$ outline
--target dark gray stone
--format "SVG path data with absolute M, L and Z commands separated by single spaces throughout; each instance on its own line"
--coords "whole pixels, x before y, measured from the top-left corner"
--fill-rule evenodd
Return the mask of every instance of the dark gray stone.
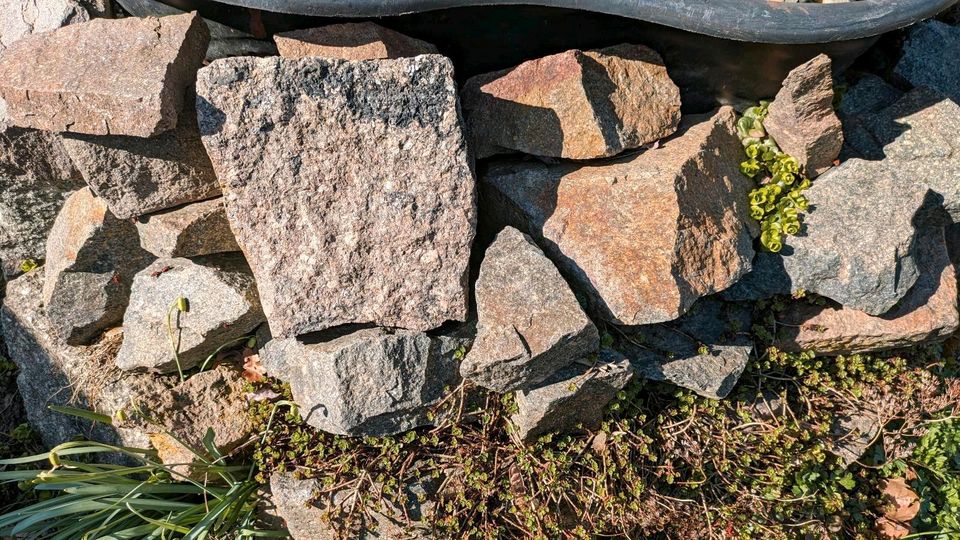
M 89 409 L 113 417 L 117 411 L 129 409 L 130 401 L 144 395 L 166 393 L 174 384 L 173 378 L 121 372 L 112 363 L 120 345 L 121 335 L 117 330 L 109 332 L 93 345 L 76 347 L 66 345 L 56 339 L 54 330 L 44 310 L 41 298 L 44 270 L 38 269 L 9 282 L 0 317 L 0 322 L 10 359 L 19 367 L 18 384 L 30 422 L 48 448 L 73 439 L 78 435 L 102 442 L 141 448 L 149 447 L 150 441 L 145 431 L 139 428 L 113 427 L 97 424 L 51 411 L 48 405 L 64 405 Z
M 190 259 L 180 258 L 160 258 L 135 276 L 130 296 L 130 303 L 123 320 L 125 339 L 116 360 L 117 367 L 126 370 L 143 369 L 165 373 L 177 371 L 168 329 L 167 313 L 180 297 L 187 298 L 189 311 L 182 313 L 174 313 L 171 320 L 178 349 L 181 369 L 186 370 L 200 364 L 220 347 L 252 333 L 264 320 L 253 276 L 240 253 Z
M 719 399 L 726 397 L 735 386 L 748 363 L 753 349 L 751 308 L 746 304 L 726 303 L 714 298 L 706 298 L 699 301 L 684 317 L 672 322 L 631 328 L 626 352 L 638 374 L 649 379 L 668 382 L 692 390 L 705 397 Z
M 460 372 L 463 377 L 495 391 L 504 392 L 539 383 L 578 358 L 591 354 L 599 348 L 599 336 L 596 328 L 581 308 L 575 296 L 556 268 L 528 236 L 511 227 L 506 227 L 486 251 L 475 288 L 478 316 L 477 339 L 461 365 Z
M 937 197 L 926 185 L 917 183 L 913 171 L 890 166 L 885 162 L 875 162 L 852 159 L 833 169 L 816 181 L 806 193 L 811 209 L 805 214 L 800 234 L 791 238 L 790 245 L 778 254 L 758 254 L 751 272 L 724 293 L 724 298 L 735 300 L 755 300 L 775 294 L 785 294 L 803 290 L 827 297 L 845 306 L 874 315 L 884 314 L 905 296 L 919 276 L 916 253 L 917 230 L 934 220 Z
M 457 359 L 470 341 L 466 338 L 378 328 L 368 328 L 329 340 L 316 342 L 314 337 L 272 339 L 261 352 L 261 361 L 269 374 L 290 383 L 294 398 L 300 407 L 300 414 L 308 424 L 327 432 L 350 436 L 390 435 L 431 423 L 427 413 L 444 395 L 446 387 L 455 387 L 460 381 Z
M 82 345 L 91 342 L 101 331 L 119 324 L 126 308 L 133 276 L 154 258 L 141 249 L 135 226 L 130 221 L 118 219 L 111 214 L 102 200 L 94 196 L 87 187 L 72 193 L 54 222 L 47 243 L 45 281 L 43 292 L 44 305 L 56 335 L 70 345 Z
M 353 62 L 318 58 L 290 59 L 233 58 L 216 61 L 198 73 L 198 112 L 205 145 L 224 189 L 228 219 L 257 279 L 264 310 L 275 336 L 294 336 L 347 324 L 374 324 L 426 331 L 451 320 L 465 321 L 468 307 L 468 263 L 476 222 L 475 184 L 457 106 L 457 92 L 451 61 L 437 54 L 403 59 Z
M 194 257 L 213 254 L 240 251 L 227 220 L 222 198 L 217 198 L 184 206 L 159 213 L 139 217 L 137 224 L 142 248 L 159 257 Z
M 883 78 L 872 74 L 864 74 L 845 92 L 837 111 L 844 121 L 848 118 L 877 112 L 895 103 L 903 94 L 900 90 L 887 83 Z
M 931 20 L 918 24 L 912 28 L 903 47 L 903 55 L 894 69 L 894 74 L 915 86 L 935 89 L 960 103 L 960 29 L 936 20 Z
M 530 441 L 549 433 L 565 434 L 597 429 L 600 425 L 606 406 L 633 378 L 634 372 L 629 361 L 618 352 L 604 348 L 594 360 L 582 360 L 559 371 L 538 387 L 520 391 L 516 395 L 517 412 L 510 417 L 520 438 L 525 441 Z

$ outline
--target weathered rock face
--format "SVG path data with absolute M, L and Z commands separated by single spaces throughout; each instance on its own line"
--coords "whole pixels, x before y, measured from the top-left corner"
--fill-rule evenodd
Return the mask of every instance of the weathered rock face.
M 753 252 L 751 230 L 754 226 L 747 212 L 747 196 L 753 183 L 738 171 L 743 149 L 734 131 L 735 113 L 727 107 L 685 130 L 684 134 L 640 155 L 592 166 L 550 165 L 533 162 L 493 163 L 483 178 L 484 200 L 493 218 L 510 223 L 532 235 L 570 281 L 590 297 L 594 310 L 611 322 L 630 325 L 656 323 L 678 318 L 700 297 L 728 288 L 749 270 Z
M 434 328 L 449 320 L 465 320 L 467 309 L 467 267 L 476 221 L 475 185 L 458 114 L 456 89 L 451 61 L 433 54 L 408 59 L 350 62 L 310 58 L 297 60 L 237 58 L 219 60 L 199 72 L 198 105 L 203 140 L 224 189 L 228 219 L 256 277 L 265 312 L 275 336 L 292 336 L 350 323 L 369 323 L 419 330 Z
M 138 408 L 150 419 L 146 423 L 141 419 L 132 419 L 131 423 L 141 423 L 141 429 L 147 432 L 162 461 L 167 464 L 188 464 L 196 461 L 196 454 L 204 455 L 206 451 L 203 441 L 208 429 L 212 429 L 214 433 L 213 442 L 221 453 L 226 454 L 234 450 L 251 436 L 252 426 L 244 390 L 244 380 L 238 371 L 224 366 L 218 366 L 213 369 L 192 375 L 188 379 L 165 391 L 151 395 L 140 396 L 137 402 Z
M 68 25 L 88 21 L 90 17 L 86 9 L 75 0 L 7 0 L 0 7 L 0 53 L 16 41 L 31 34 L 50 31 Z
M 847 307 L 875 315 L 884 314 L 905 296 L 919 277 L 916 250 L 917 226 L 930 219 L 933 195 L 927 186 L 916 183 L 912 171 L 888 167 L 885 163 L 852 159 L 842 164 L 814 183 L 806 193 L 812 210 L 805 216 L 802 234 L 791 238 L 790 249 L 779 254 L 759 253 L 754 262 L 754 270 L 724 295 L 731 300 L 751 300 L 803 290 L 827 297 Z
M 626 353 L 639 375 L 653 380 L 664 381 L 692 390 L 702 396 L 713 399 L 723 399 L 733 389 L 747 365 L 753 348 L 753 341 L 749 333 L 752 327 L 751 306 L 742 304 L 726 303 L 713 298 L 706 298 L 699 301 L 684 317 L 672 322 L 629 329 L 633 345 L 627 347 Z
M 385 502 L 378 511 L 374 509 L 365 516 L 354 530 L 346 530 L 347 525 L 335 519 L 338 509 L 350 503 L 351 492 L 347 489 L 331 492 L 324 489 L 321 481 L 313 479 L 299 479 L 288 473 L 274 473 L 270 479 L 270 487 L 273 501 L 277 511 L 284 520 L 289 533 L 294 540 L 338 540 L 348 533 L 352 539 L 365 540 L 385 539 L 390 540 L 425 540 L 433 537 L 421 522 L 424 514 L 423 507 L 429 507 L 417 499 L 416 487 L 407 486 L 406 490 L 408 502 L 402 509 Z M 326 492 L 322 497 L 316 497 L 320 491 Z M 423 492 L 429 497 L 434 493 Z
M 0 98 L 6 101 L 8 118 L 15 125 L 52 131 L 107 135 L 151 136 L 175 128 L 184 95 L 204 57 L 209 35 L 201 18 L 195 14 L 159 18 L 98 19 L 23 38 L 7 48 L 0 59 Z M 99 51 L 99 53 L 76 54 L 77 51 Z
M 18 274 L 20 263 L 26 259 L 43 260 L 46 238 L 55 218 L 68 194 L 83 186 L 82 179 L 64 150 L 59 136 L 52 133 L 12 127 L 0 128 L 0 272 L 8 277 Z
M 462 376 L 484 387 L 503 392 L 540 383 L 565 366 L 596 351 L 599 346 L 599 336 L 596 328 L 581 308 L 575 296 L 556 268 L 528 236 L 511 227 L 506 227 L 486 251 L 475 288 L 478 314 L 478 328 L 477 339 L 460 368 Z
M 135 217 L 192 202 L 219 196 L 221 191 L 209 159 L 202 145 L 197 125 L 192 91 L 188 97 L 175 129 L 150 138 L 123 136 L 97 136 L 78 134 L 64 135 L 64 145 L 86 181 L 96 195 L 104 200 L 114 215 L 122 219 Z
M 150 443 L 146 433 L 138 428 L 113 428 L 101 425 L 92 428 L 88 422 L 48 410 L 48 405 L 66 405 L 89 409 L 112 416 L 118 411 L 127 407 L 131 399 L 148 394 L 163 394 L 174 384 L 171 378 L 121 372 L 113 366 L 113 359 L 120 345 L 121 333 L 110 332 L 94 345 L 81 347 L 67 346 L 55 338 L 54 330 L 44 310 L 41 298 L 44 271 L 39 269 L 10 282 L 0 315 L 0 323 L 10 358 L 19 367 L 18 384 L 31 425 L 39 432 L 47 448 L 70 440 L 79 435 L 108 443 L 144 448 Z
M 232 232 L 229 227 L 222 198 L 195 203 L 163 212 L 140 217 L 136 224 L 140 237 L 141 247 L 159 257 L 194 257 L 213 254 L 240 251 Z
M 607 349 L 601 351 L 596 363 L 591 365 L 575 363 L 558 372 L 538 387 L 516 393 L 517 412 L 510 417 L 521 440 L 530 441 L 548 433 L 571 433 L 598 428 L 607 405 L 633 378 L 634 372 L 629 361 L 614 351 Z
M 769 113 L 764 123 L 766 130 L 784 152 L 796 158 L 811 178 L 830 168 L 839 155 L 843 144 L 843 134 L 841 122 L 834 112 L 832 103 L 834 97 L 830 58 L 822 54 L 791 71 L 783 82 L 783 86 L 769 107 Z
M 47 242 L 45 281 L 43 289 L 43 301 L 56 335 L 70 345 L 82 345 L 90 342 L 103 330 L 117 325 L 121 322 L 127 302 L 133 275 L 148 264 L 151 256 L 140 248 L 135 226 L 131 222 L 117 219 L 111 214 L 102 200 L 94 197 L 87 187 L 70 195 L 54 223 Z
M 371 22 L 326 25 L 322 27 L 278 33 L 274 37 L 280 56 L 287 58 L 321 57 L 333 59 L 354 60 L 391 59 L 438 53 L 436 47 L 426 42 L 418 40 Z
M 327 342 L 305 343 L 295 338 L 272 339 L 261 352 L 261 360 L 268 373 L 290 383 L 294 398 L 299 405 L 305 421 L 321 430 L 342 435 L 389 435 L 428 424 L 427 411 L 443 397 L 445 387 L 452 387 L 459 383 L 457 360 L 458 350 L 470 343 L 467 339 L 448 336 L 433 337 L 426 334 L 407 331 L 391 332 L 385 329 L 363 329 Z
M 844 134 L 844 147 L 839 158 L 843 161 L 855 157 L 870 159 L 883 159 L 882 150 L 867 127 L 875 118 L 875 114 L 891 105 L 901 98 L 904 93 L 877 76 L 868 74 L 862 77 L 844 93 L 842 101 L 837 111 L 842 121 Z
M 200 364 L 219 347 L 249 334 L 264 320 L 254 279 L 240 253 L 214 257 L 159 259 L 134 277 L 128 308 L 123 320 L 125 339 L 116 360 L 117 367 L 125 370 L 144 369 L 160 372 L 175 372 L 177 368 L 169 335 L 167 313 L 180 297 L 187 298 L 189 311 L 173 313 L 171 320 L 179 353 L 180 368 L 185 370 Z
M 950 97 L 956 102 L 960 102 L 960 57 L 956 54 L 960 47 L 960 29 L 936 20 L 931 20 L 917 25 L 912 28 L 904 45 L 902 57 L 894 69 L 894 74 L 915 86 L 932 88 Z
M 957 309 L 957 276 L 949 257 L 941 228 L 924 234 L 917 251 L 920 268 L 920 277 L 904 298 L 892 309 L 881 316 L 872 316 L 864 312 L 836 305 L 822 306 L 807 304 L 793 304 L 778 316 L 780 327 L 776 346 L 786 351 L 810 350 L 820 354 L 845 354 L 876 351 L 945 340 L 956 331 L 960 322 Z
M 463 91 L 463 104 L 477 157 L 482 158 L 501 153 L 517 151 L 535 155 L 579 159 L 588 159 L 610 156 L 668 136 L 675 132 L 680 121 L 680 91 L 669 77 L 661 57 L 646 46 L 624 44 L 594 51 L 573 50 L 527 62 L 510 69 L 477 76 L 466 81 Z

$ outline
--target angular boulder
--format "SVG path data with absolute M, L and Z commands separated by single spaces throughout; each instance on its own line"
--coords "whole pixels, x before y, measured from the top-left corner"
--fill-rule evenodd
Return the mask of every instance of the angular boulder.
M 903 96 L 903 92 L 892 86 L 876 75 L 867 74 L 862 77 L 845 92 L 837 112 L 843 124 L 844 140 L 844 147 L 841 153 L 841 161 L 856 157 L 867 159 L 883 159 L 882 151 L 867 126 L 874 121 L 876 113 L 890 106 Z
M 194 13 L 160 18 L 97 19 L 26 37 L 9 46 L 0 58 L 0 98 L 6 101 L 8 118 L 14 125 L 52 131 L 107 135 L 151 136 L 175 128 L 184 95 L 204 57 L 210 35 L 201 18 Z
M 0 273 L 10 278 L 20 273 L 19 266 L 26 260 L 41 261 L 44 257 L 46 238 L 56 216 L 70 192 L 83 187 L 82 179 L 65 152 L 60 137 L 56 134 L 34 130 L 7 127 L 0 129 Z
M 46 248 L 46 270 L 42 298 L 56 335 L 70 345 L 87 344 L 102 331 L 120 323 L 127 305 L 133 276 L 153 258 L 139 247 L 139 238 L 132 222 L 118 219 L 111 214 L 102 200 L 94 196 L 87 187 L 70 194 L 52 226 Z
M 667 323 L 624 329 L 630 336 L 625 351 L 638 375 L 652 380 L 663 381 L 691 390 L 704 397 L 712 399 L 721 399 L 729 395 L 747 366 L 753 349 L 751 306 L 737 303 L 725 303 L 715 298 L 706 298 L 699 301 L 683 318 Z
M 371 22 L 333 24 L 321 27 L 277 33 L 273 36 L 280 56 L 287 58 L 321 57 L 333 59 L 354 60 L 391 59 L 438 53 L 436 47 L 426 42 L 418 40 Z
M 270 375 L 290 383 L 293 396 L 305 421 L 314 427 L 330 433 L 354 436 L 377 436 L 394 434 L 430 423 L 427 412 L 444 396 L 446 387 L 454 387 L 460 382 L 457 361 L 469 339 L 445 335 L 435 336 L 403 330 L 391 331 L 380 327 L 360 330 L 328 341 L 313 342 L 309 337 L 304 340 L 289 338 L 274 339 L 265 345 L 260 354 L 262 364 Z
M 73 161 L 94 193 L 105 201 L 113 214 L 120 219 L 131 218 L 193 202 L 220 196 L 221 190 L 212 167 L 201 142 L 197 125 L 193 94 L 189 92 L 175 129 L 149 138 L 122 136 L 98 136 L 79 134 L 65 134 L 63 143 Z
M 960 28 L 934 20 L 930 20 L 916 25 L 911 29 L 903 46 L 903 54 L 894 69 L 894 75 L 916 87 L 926 87 L 937 90 L 959 103 L 960 100 Z
M 509 223 L 534 237 L 571 283 L 588 297 L 594 311 L 610 322 L 628 325 L 648 324 L 673 320 L 683 314 L 699 297 L 729 288 L 749 271 L 754 252 L 751 233 L 755 226 L 747 211 L 748 195 L 754 184 L 738 170 L 744 152 L 734 127 L 735 112 L 726 106 L 710 117 L 695 117 L 681 135 L 639 155 L 593 165 L 549 165 L 537 162 L 508 162 L 491 164 L 482 180 L 484 201 L 491 220 Z
M 0 315 L 0 324 L 10 359 L 19 367 L 18 384 L 30 422 L 48 448 L 72 440 L 78 435 L 106 443 L 145 448 L 150 444 L 147 433 L 138 427 L 113 427 L 100 424 L 91 425 L 88 421 L 49 410 L 50 404 L 88 409 L 113 417 L 119 410 L 129 410 L 130 401 L 145 395 L 166 393 L 173 384 L 172 378 L 122 372 L 112 364 L 122 337 L 119 332 L 109 332 L 93 345 L 76 347 L 66 345 L 57 339 L 43 306 L 41 291 L 44 281 L 44 269 L 37 269 L 10 282 Z
M 477 158 L 483 158 L 502 153 L 519 152 L 541 156 L 586 159 L 612 156 L 668 136 L 675 132 L 680 122 L 680 92 L 668 74 L 662 59 L 656 52 L 642 45 L 623 44 L 593 51 L 572 50 L 530 61 L 506 70 L 475 76 L 464 83 L 463 104 Z
M 475 287 L 478 316 L 477 338 L 460 367 L 461 376 L 482 386 L 502 393 L 541 382 L 572 362 L 596 351 L 599 347 L 599 335 L 595 326 L 583 311 L 575 296 L 554 265 L 528 236 L 511 227 L 506 227 L 486 251 Z
M 5 0 L 0 7 L 0 53 L 16 41 L 31 34 L 50 31 L 64 26 L 89 21 L 90 15 L 86 10 L 77 0 Z
M 957 274 L 950 261 L 941 228 L 924 234 L 916 255 L 920 266 L 920 275 L 916 283 L 895 307 L 881 316 L 876 316 L 834 304 L 822 306 L 805 303 L 792 304 L 778 315 L 779 329 L 776 347 L 789 352 L 804 350 L 813 351 L 820 355 L 852 354 L 900 348 L 945 340 L 955 332 L 960 324 L 957 305 Z
M 556 373 L 541 385 L 516 393 L 517 412 L 510 417 L 520 440 L 531 441 L 545 434 L 566 434 L 597 429 L 600 425 L 606 407 L 633 378 L 634 372 L 629 361 L 617 352 L 605 348 L 594 362 L 575 363 Z
M 159 257 L 194 257 L 214 254 L 240 251 L 226 217 L 223 199 L 217 198 L 184 206 L 163 212 L 140 217 L 136 224 L 142 247 L 149 252 Z
M 122 370 L 146 370 L 165 373 L 178 371 L 170 332 L 177 346 L 180 368 L 186 370 L 201 364 L 220 347 L 251 334 L 264 320 L 253 276 L 240 253 L 190 259 L 180 258 L 160 258 L 135 276 L 131 290 L 129 306 L 123 319 L 125 338 L 115 363 Z M 168 322 L 168 314 L 179 298 L 186 298 L 188 310 L 184 312 L 175 309 Z
M 256 276 L 265 312 L 275 337 L 294 336 L 341 325 L 369 323 L 418 330 L 434 329 L 449 320 L 464 320 L 467 313 L 467 272 L 476 219 L 475 183 L 462 133 L 452 63 L 436 54 L 405 59 L 356 62 L 308 58 L 298 60 L 239 58 L 218 60 L 198 73 L 198 109 L 203 140 L 224 189 L 228 220 Z
M 764 128 L 782 150 L 797 159 L 809 177 L 813 178 L 831 167 L 839 155 L 843 145 L 843 131 L 841 123 L 833 108 L 833 93 L 832 62 L 828 56 L 822 54 L 791 71 L 784 81 L 781 89 L 769 107 L 769 112 L 764 122 Z
M 729 300 L 754 300 L 778 294 L 789 294 L 802 290 L 832 299 L 844 306 L 874 315 L 883 315 L 900 301 L 917 281 L 919 274 L 916 244 L 919 229 L 933 218 L 936 197 L 926 185 L 917 183 L 912 171 L 889 167 L 886 163 L 850 159 L 817 180 L 805 193 L 810 202 L 810 211 L 805 214 L 801 234 L 791 237 L 789 248 L 778 254 L 760 253 L 754 261 L 754 270 L 723 295 Z

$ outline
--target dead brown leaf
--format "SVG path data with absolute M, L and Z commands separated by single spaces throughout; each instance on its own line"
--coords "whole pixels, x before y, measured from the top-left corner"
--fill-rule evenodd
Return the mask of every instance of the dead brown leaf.
M 244 349 L 242 356 L 243 356 L 243 377 L 250 382 L 260 382 L 265 380 L 266 370 L 262 365 L 258 354 L 251 349 Z
M 884 511 L 884 516 L 888 519 L 905 523 L 909 523 L 918 513 L 920 509 L 920 501 L 918 495 L 910 487 L 905 479 L 901 478 L 894 478 L 883 482 L 881 486 L 883 497 L 885 502 Z

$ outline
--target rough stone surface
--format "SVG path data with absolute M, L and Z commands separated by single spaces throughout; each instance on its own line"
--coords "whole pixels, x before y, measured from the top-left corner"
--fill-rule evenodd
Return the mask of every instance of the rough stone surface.
M 18 386 L 24 399 L 29 421 L 41 436 L 45 445 L 49 447 L 71 440 L 77 435 L 104 442 L 146 448 L 150 442 L 146 433 L 139 428 L 113 427 L 101 425 L 91 426 L 89 422 L 49 410 L 48 405 L 65 405 L 89 409 L 112 416 L 119 410 L 127 408 L 131 399 L 150 394 L 161 394 L 173 386 L 172 378 L 121 372 L 113 366 L 113 359 L 120 345 L 121 333 L 110 331 L 94 345 L 78 347 L 68 346 L 54 338 L 54 330 L 44 310 L 41 298 L 44 270 L 39 269 L 9 282 L 0 317 L 0 323 L 10 358 L 19 367 Z
M 212 200 L 195 203 L 163 212 L 140 217 L 137 224 L 141 245 L 144 249 L 159 257 L 194 257 L 213 254 L 240 251 L 227 220 L 222 197 Z
M 912 171 L 888 167 L 885 163 L 851 159 L 817 180 L 806 193 L 812 209 L 805 215 L 801 234 L 791 237 L 788 245 L 780 254 L 760 253 L 754 261 L 754 270 L 723 295 L 731 300 L 751 300 L 803 290 L 827 297 L 847 307 L 875 315 L 884 314 L 904 297 L 919 277 L 916 249 L 917 227 L 928 222 L 935 197 L 926 185 L 916 183 Z
M 59 136 L 52 133 L 12 127 L 0 128 L 0 273 L 10 278 L 18 274 L 20 263 L 28 259 L 39 261 L 44 258 L 46 238 L 56 216 L 69 193 L 83 186 L 82 179 L 64 150 Z
M 75 0 L 5 0 L 0 7 L 0 53 L 15 42 L 31 34 L 50 31 L 64 26 L 88 21 L 90 16 L 86 9 Z
M 749 333 L 752 327 L 751 306 L 742 304 L 726 303 L 714 298 L 706 298 L 699 301 L 684 317 L 672 322 L 630 329 L 630 344 L 625 351 L 639 375 L 653 380 L 664 381 L 692 390 L 708 399 L 723 399 L 733 389 L 747 365 L 753 348 L 753 341 Z
M 917 25 L 912 28 L 903 47 L 903 55 L 894 69 L 894 74 L 914 86 L 932 88 L 950 97 L 956 102 L 960 102 L 960 53 L 960 28 L 952 26 L 936 20 L 930 20 Z
M 121 322 L 128 299 L 133 276 L 150 262 L 150 255 L 141 249 L 135 226 L 129 221 L 117 219 L 111 214 L 102 200 L 94 197 L 88 188 L 83 188 L 70 195 L 52 226 L 47 243 L 45 281 L 42 298 L 56 335 L 71 345 L 87 344 L 102 331 Z
M 746 200 L 753 183 L 738 171 L 742 148 L 734 130 L 735 113 L 726 106 L 709 118 L 692 118 L 695 123 L 680 136 L 639 155 L 590 166 L 567 164 L 551 165 L 535 162 L 509 162 L 492 164 L 482 179 L 484 202 L 492 219 L 508 222 L 534 237 L 572 284 L 586 294 L 595 312 L 611 322 L 630 325 L 656 323 L 678 318 L 700 297 L 728 288 L 749 270 L 753 253 L 751 229 L 756 226 L 748 214 Z
M 957 309 L 957 276 L 949 257 L 941 228 L 925 234 L 916 254 L 920 265 L 920 277 L 904 298 L 890 311 L 879 317 L 837 305 L 820 306 L 807 303 L 793 304 L 778 316 L 779 328 L 777 346 L 784 351 L 810 350 L 823 355 L 871 352 L 945 340 L 956 331 L 960 322 Z
M 845 468 L 849 467 L 861 459 L 872 444 L 877 441 L 883 428 L 883 424 L 877 412 L 863 409 L 857 409 L 852 407 L 839 414 L 831 429 L 829 451 L 839 457 Z
M 873 159 L 882 159 L 882 149 L 874 138 L 867 126 L 875 120 L 877 113 L 893 104 L 903 96 L 903 92 L 889 84 L 878 76 L 866 74 L 850 87 L 844 95 L 837 112 L 843 123 L 844 145 L 840 158 L 842 162 L 855 157 Z
M 418 492 L 431 497 L 436 489 L 422 490 L 420 482 L 405 487 L 407 502 L 402 509 L 386 502 L 377 510 L 370 510 L 351 531 L 347 529 L 347 525 L 337 521 L 335 517 L 340 507 L 353 503 L 349 488 L 331 492 L 324 487 L 321 481 L 314 479 L 299 479 L 288 473 L 274 473 L 270 479 L 270 489 L 277 513 L 284 519 L 287 529 L 293 540 L 338 540 L 346 535 L 359 540 L 426 540 L 433 537 L 422 522 L 425 511 L 429 511 L 430 503 L 423 503 L 418 500 Z
M 191 259 L 179 258 L 160 258 L 135 276 L 130 296 L 130 302 L 123 320 L 126 338 L 116 360 L 117 366 L 123 370 L 144 369 L 160 372 L 173 372 L 177 370 L 167 324 L 167 313 L 180 297 L 187 298 L 189 311 L 174 314 L 171 318 L 179 353 L 180 368 L 185 370 L 200 364 L 219 347 L 249 334 L 264 321 L 253 276 L 240 253 Z
M 78 134 L 64 135 L 64 145 L 73 161 L 94 193 L 105 201 L 113 214 L 122 219 L 134 217 L 197 201 L 219 196 L 221 191 L 209 159 L 202 145 L 198 130 L 192 92 L 189 93 L 176 128 L 151 138 L 124 136 L 97 136 Z
M 633 379 L 634 372 L 629 361 L 617 352 L 604 348 L 595 363 L 575 363 L 559 371 L 538 387 L 521 391 L 516 394 L 517 412 L 510 417 L 517 429 L 517 434 L 522 440 L 529 441 L 548 433 L 564 434 L 599 428 L 606 405 Z
M 478 316 L 477 339 L 460 368 L 463 377 L 489 389 L 504 392 L 540 383 L 568 364 L 597 350 L 599 346 L 599 336 L 596 328 L 583 311 L 573 293 L 556 268 L 528 236 L 511 227 L 506 227 L 486 251 L 475 288 Z
M 165 391 L 150 395 L 141 396 L 137 401 L 138 409 L 150 420 L 145 422 L 139 417 L 131 420 L 131 424 L 141 423 L 141 428 L 148 433 L 152 444 L 165 464 L 189 464 L 196 461 L 196 454 L 207 455 L 203 440 L 209 428 L 214 432 L 213 442 L 222 454 L 228 454 L 250 438 L 253 429 L 244 390 L 244 380 L 239 372 L 226 366 L 218 366 L 210 370 L 191 375 L 188 379 Z
M 438 53 L 436 47 L 426 42 L 418 40 L 371 22 L 326 25 L 322 27 L 278 33 L 274 37 L 280 56 L 287 58 L 322 57 L 333 59 L 356 60 L 391 59 Z
M 282 338 L 346 324 L 365 323 L 419 330 L 432 329 L 449 320 L 464 320 L 467 312 L 467 268 L 476 222 L 475 184 L 457 109 L 457 97 L 451 61 L 436 54 L 405 59 L 355 62 L 308 58 L 299 60 L 236 58 L 219 60 L 199 72 L 198 105 L 203 140 L 224 189 L 228 220 L 256 276 L 264 309 L 274 334 Z
M 644 46 L 624 44 L 593 51 L 573 50 L 529 61 L 510 69 L 476 76 L 466 81 L 463 91 L 463 105 L 477 157 L 482 158 L 505 152 L 521 152 L 541 156 L 586 159 L 610 156 L 668 136 L 677 130 L 680 119 L 680 92 L 668 75 L 662 59 L 656 52 Z
M 839 155 L 843 144 L 842 125 L 833 108 L 833 80 L 831 72 L 832 64 L 828 56 L 822 54 L 791 71 L 783 82 L 783 86 L 769 107 L 769 113 L 764 123 L 766 130 L 784 152 L 796 158 L 811 178 L 831 167 Z
M 184 95 L 204 57 L 209 34 L 201 18 L 196 13 L 160 18 L 98 19 L 26 37 L 9 46 L 0 57 L 0 98 L 6 101 L 8 118 L 17 126 L 55 131 L 105 135 L 125 135 L 147 137 L 175 128 Z
M 470 343 L 467 339 L 453 336 L 430 336 L 426 334 L 400 330 L 393 332 L 380 328 L 360 330 L 328 341 L 306 342 L 293 338 L 274 339 L 266 344 L 260 355 L 262 363 L 269 374 L 290 383 L 294 398 L 305 421 L 321 430 L 342 435 L 384 435 L 397 433 L 428 424 L 427 410 L 442 398 L 445 386 L 455 387 L 460 381 L 456 357 L 457 349 Z

